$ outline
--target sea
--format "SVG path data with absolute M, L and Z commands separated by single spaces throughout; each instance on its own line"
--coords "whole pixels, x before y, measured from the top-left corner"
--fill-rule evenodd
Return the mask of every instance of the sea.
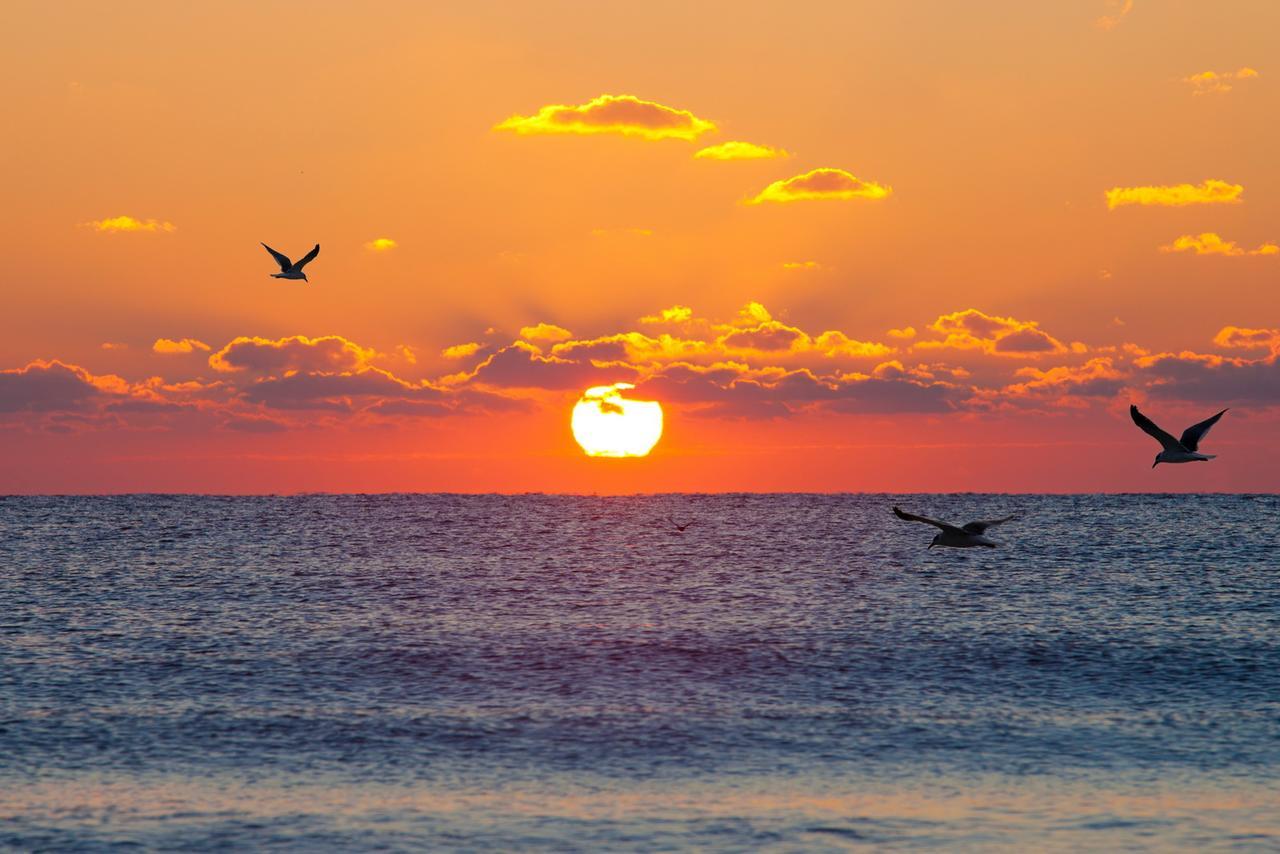
M 12 497 L 0 498 L 0 849 L 20 851 L 200 850 L 345 851 L 1280 851 L 1280 497 L 1273 495 L 994 495 L 756 494 L 597 496 L 395 495 Z M 891 507 L 959 523 L 1020 512 L 1022 518 L 990 530 L 1000 549 L 928 549 L 934 528 L 894 518 Z

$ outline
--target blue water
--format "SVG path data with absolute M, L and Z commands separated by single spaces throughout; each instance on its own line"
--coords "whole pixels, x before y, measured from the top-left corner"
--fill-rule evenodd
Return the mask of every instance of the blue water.
M 0 498 L 0 847 L 47 850 L 124 847 L 310 850 L 843 850 L 855 848 L 1005 850 L 1280 849 L 1280 504 L 1278 496 L 985 496 L 761 495 L 597 497 L 407 496 Z M 1025 519 L 992 530 L 1001 550 L 925 550 L 934 529 L 894 519 L 890 504 L 959 522 L 1022 510 Z M 697 519 L 682 535 L 663 518 Z

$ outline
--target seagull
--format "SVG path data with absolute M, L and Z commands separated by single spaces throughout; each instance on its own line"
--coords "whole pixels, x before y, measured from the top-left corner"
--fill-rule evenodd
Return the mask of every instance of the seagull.
M 262 243 L 265 249 L 270 253 L 281 268 L 281 272 L 270 276 L 276 278 L 309 281 L 302 268 L 318 255 L 320 247 L 317 243 L 314 248 L 296 263 L 292 262 L 289 257 Z
M 905 512 L 895 505 L 892 510 L 897 517 L 906 521 L 924 522 L 940 529 L 942 533 L 936 534 L 928 547 L 930 550 L 933 546 L 963 548 L 982 546 L 994 548 L 1000 545 L 982 535 L 990 527 L 1021 518 L 1018 513 L 1000 519 L 969 522 L 960 528 L 943 522 Z
M 667 516 L 667 520 L 675 527 L 677 531 L 682 533 L 690 526 L 696 522 L 696 519 L 688 522 L 682 525 L 676 522 L 671 516 Z
M 1198 446 L 1210 429 L 1228 409 L 1224 409 L 1211 417 L 1186 429 L 1180 439 L 1176 439 L 1139 411 L 1137 407 L 1131 404 L 1130 413 L 1135 424 L 1161 444 L 1163 449 L 1155 458 L 1152 468 L 1161 463 L 1184 463 L 1194 461 L 1207 461 L 1217 456 L 1198 453 Z

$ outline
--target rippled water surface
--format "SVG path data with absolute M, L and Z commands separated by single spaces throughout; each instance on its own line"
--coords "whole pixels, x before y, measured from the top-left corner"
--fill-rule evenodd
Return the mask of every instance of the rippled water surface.
M 763 495 L 598 497 L 404 496 L 0 498 L 0 845 L 20 849 L 166 848 L 620 850 L 828 850 L 949 846 L 970 849 L 1280 849 L 1280 500 L 1275 496 L 870 496 Z M 934 529 L 895 520 L 890 504 L 960 522 L 1021 510 L 1025 519 L 993 530 L 1001 550 L 926 550 Z M 697 519 L 682 535 L 663 518 Z

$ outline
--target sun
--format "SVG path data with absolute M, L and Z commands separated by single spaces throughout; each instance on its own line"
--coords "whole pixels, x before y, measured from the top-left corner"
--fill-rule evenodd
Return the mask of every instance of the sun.
M 661 437 L 663 428 L 663 414 L 659 402 L 630 400 L 621 395 L 622 390 L 635 388 L 631 383 L 617 383 L 609 386 L 594 387 L 586 390 L 573 409 L 571 424 L 574 437 L 588 456 L 603 457 L 643 457 L 649 453 Z

